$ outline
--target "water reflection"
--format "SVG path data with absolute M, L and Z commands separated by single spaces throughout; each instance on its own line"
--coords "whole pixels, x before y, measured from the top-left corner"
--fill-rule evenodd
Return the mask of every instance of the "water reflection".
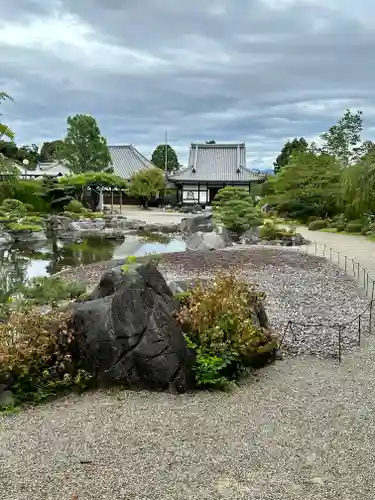
M 182 251 L 186 249 L 185 242 L 179 239 L 172 239 L 167 243 L 150 242 L 139 238 L 135 235 L 131 235 L 124 241 L 116 241 L 99 238 L 86 238 L 80 244 L 72 243 L 63 243 L 54 239 L 35 245 L 18 245 L 7 248 L 0 249 L 0 285 L 1 293 L 8 295 L 14 292 L 9 291 L 29 279 L 34 277 L 54 274 L 69 266 L 75 267 L 115 259 L 123 259 L 130 255 L 142 256 L 148 253 L 161 253 Z

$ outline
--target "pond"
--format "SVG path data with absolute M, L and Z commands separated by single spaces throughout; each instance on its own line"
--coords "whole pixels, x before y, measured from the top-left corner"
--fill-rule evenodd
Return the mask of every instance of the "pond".
M 18 245 L 6 248 L 0 248 L 0 287 L 3 291 L 11 289 L 31 278 L 52 275 L 69 266 L 73 267 L 111 260 L 124 259 L 128 256 L 141 256 L 151 253 L 164 253 L 184 251 L 187 247 L 183 239 L 162 237 L 160 241 L 154 241 L 150 236 L 128 235 L 124 241 L 116 241 L 99 238 L 84 238 L 81 243 L 65 243 L 51 239 L 42 244 L 32 246 Z

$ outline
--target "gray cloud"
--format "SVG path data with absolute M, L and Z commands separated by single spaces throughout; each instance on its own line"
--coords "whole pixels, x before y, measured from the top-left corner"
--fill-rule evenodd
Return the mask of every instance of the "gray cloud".
M 41 142 L 60 137 L 65 133 L 66 118 L 69 114 L 89 113 L 94 115 L 110 144 L 132 143 L 147 155 L 162 141 L 166 130 L 182 161 L 186 161 L 189 143 L 198 140 L 246 141 L 251 167 L 270 167 L 285 140 L 300 135 L 313 139 L 339 118 L 346 107 L 364 110 L 367 137 L 375 129 L 374 82 L 375 70 L 371 62 L 375 47 L 375 36 L 370 21 L 375 12 L 375 7 L 370 0 L 357 0 L 355 5 L 346 0 L 332 0 L 328 3 L 321 0 L 210 0 L 181 3 L 174 0 L 56 0 L 23 0 L 16 5 L 2 7 L 0 23 L 0 88 L 13 96 L 16 101 L 3 106 L 7 121 L 16 132 L 19 143 Z

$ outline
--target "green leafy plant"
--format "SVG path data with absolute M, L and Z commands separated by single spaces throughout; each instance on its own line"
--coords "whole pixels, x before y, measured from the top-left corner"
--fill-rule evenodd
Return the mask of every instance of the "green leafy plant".
M 214 200 L 214 216 L 227 228 L 238 233 L 244 232 L 252 227 L 259 226 L 262 220 L 262 214 L 254 207 L 252 199 L 250 195 L 245 189 L 231 187 L 227 187 L 219 190 Z
M 137 257 L 135 256 L 128 256 L 125 261 L 125 263 L 121 268 L 122 273 L 125 274 L 130 270 L 132 264 L 135 264 L 137 261 Z
M 260 326 L 254 320 L 254 311 L 259 307 L 265 296 L 251 285 L 237 279 L 238 270 L 233 270 L 228 273 L 218 274 L 210 285 L 199 284 L 181 297 L 180 304 L 180 309 L 176 315 L 178 321 L 186 333 L 188 345 L 195 351 L 196 355 L 195 375 L 198 386 L 206 387 L 221 388 L 237 378 L 244 368 L 257 366 L 266 363 L 271 359 L 277 343 L 268 330 Z

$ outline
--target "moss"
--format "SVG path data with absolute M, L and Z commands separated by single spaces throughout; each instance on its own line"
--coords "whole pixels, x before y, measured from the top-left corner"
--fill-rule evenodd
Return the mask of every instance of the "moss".
M 10 223 L 8 227 L 10 231 L 17 232 L 39 232 L 43 229 L 40 225 L 19 223 Z

